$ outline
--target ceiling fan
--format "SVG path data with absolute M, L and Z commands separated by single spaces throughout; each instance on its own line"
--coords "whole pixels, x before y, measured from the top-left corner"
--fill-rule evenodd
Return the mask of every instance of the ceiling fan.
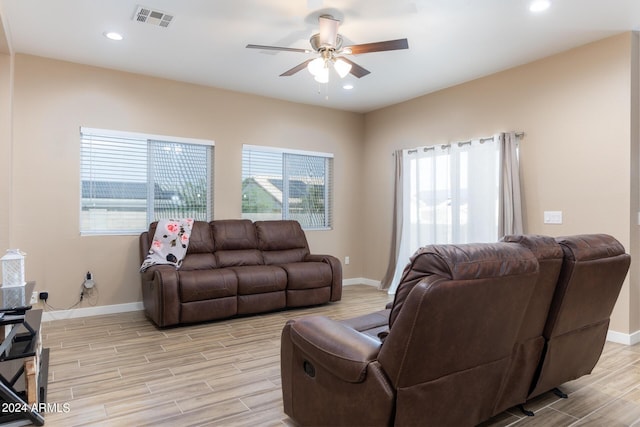
M 306 49 L 248 44 L 245 48 L 306 53 L 319 53 L 319 57 L 309 59 L 279 75 L 282 76 L 292 76 L 306 67 L 314 75 L 316 82 L 325 83 L 329 81 L 329 71 L 332 67 L 342 79 L 350 73 L 359 79 L 371 72 L 349 59 L 343 55 L 357 54 L 404 49 L 408 49 L 408 42 L 406 38 L 402 39 L 384 41 L 354 45 L 343 47 L 343 38 L 338 32 L 340 21 L 329 15 L 320 15 L 319 20 L 319 33 L 313 35 L 310 39 L 311 49 Z

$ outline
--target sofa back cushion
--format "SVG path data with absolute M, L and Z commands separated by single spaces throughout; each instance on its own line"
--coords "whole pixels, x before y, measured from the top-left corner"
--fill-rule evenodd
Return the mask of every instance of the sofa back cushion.
M 210 226 L 206 221 L 194 221 L 189 240 L 186 255 L 180 268 L 182 270 L 192 270 L 216 268 L 217 264 L 215 257 L 213 253 L 214 249 L 214 244 Z M 150 224 L 148 235 L 152 241 L 157 227 L 157 221 Z
M 260 221 L 254 222 L 258 240 L 258 246 L 262 253 L 265 264 L 282 264 L 300 262 L 309 254 L 309 249 L 305 234 L 300 225 L 297 221 L 289 220 L 280 220 L 276 221 Z
M 611 236 L 603 234 L 593 234 L 556 238 L 564 252 L 564 260 L 558 284 L 545 329 L 545 337 L 551 338 L 578 330 L 599 322 L 608 321 L 612 312 L 630 265 L 630 257 L 621 243 Z
M 237 220 L 217 220 L 210 223 L 213 233 L 215 245 L 215 253 L 217 262 L 219 267 L 237 266 L 258 265 L 264 264 L 261 252 L 258 249 L 258 242 L 254 225 L 251 220 L 241 219 Z
M 503 238 L 503 242 L 517 243 L 531 250 L 538 260 L 539 266 L 539 275 L 535 289 L 522 325 L 519 338 L 523 341 L 534 337 L 541 336 L 543 331 L 562 265 L 563 259 L 563 250 L 553 237 L 538 235 L 508 235 Z
M 529 396 L 534 397 L 553 388 L 591 372 L 600 357 L 606 339 L 611 314 L 630 266 L 630 256 L 626 254 L 623 245 L 611 236 L 602 234 L 591 234 L 558 238 L 557 240 L 564 252 L 563 264 L 543 334 L 547 340 L 546 347 L 537 381 Z

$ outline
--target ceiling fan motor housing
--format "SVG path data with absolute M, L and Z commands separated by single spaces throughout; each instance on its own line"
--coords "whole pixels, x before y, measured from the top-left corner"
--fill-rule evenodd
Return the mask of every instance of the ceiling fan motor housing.
M 335 46 L 325 45 L 320 45 L 320 34 L 318 33 L 313 35 L 312 35 L 309 41 L 314 51 L 327 50 L 331 49 L 332 50 L 340 50 L 343 43 L 343 39 L 341 35 L 337 34 L 335 42 Z

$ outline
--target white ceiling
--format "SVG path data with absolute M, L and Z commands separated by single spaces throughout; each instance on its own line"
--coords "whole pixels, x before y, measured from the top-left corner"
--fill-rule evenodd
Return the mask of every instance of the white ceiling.
M 23 53 L 126 71 L 298 102 L 357 112 L 367 112 L 531 61 L 615 34 L 640 28 L 640 0 L 552 0 L 551 9 L 535 15 L 528 11 L 528 0 L 136 0 L 0 0 L 0 14 L 11 53 Z M 360 80 L 350 75 L 344 79 L 355 86 L 350 92 L 342 89 L 343 82 L 334 74 L 328 85 L 319 85 L 305 69 L 291 77 L 278 77 L 281 73 L 309 58 L 308 54 L 291 52 L 269 52 L 244 48 L 248 44 L 309 48 L 308 38 L 318 31 L 317 17 L 325 12 L 342 21 L 339 32 L 345 38 L 345 46 L 407 37 L 410 49 L 350 56 L 352 60 L 372 72 Z M 138 5 L 167 12 L 175 17 L 168 29 L 131 20 Z M 116 43 L 104 37 L 104 31 L 119 31 L 125 38 Z

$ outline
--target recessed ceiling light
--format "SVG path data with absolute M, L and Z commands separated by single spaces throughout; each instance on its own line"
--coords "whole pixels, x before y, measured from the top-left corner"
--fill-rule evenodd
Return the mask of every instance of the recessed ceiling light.
M 118 41 L 119 41 L 123 40 L 123 36 L 120 34 L 116 32 L 106 32 L 105 31 L 104 36 L 111 40 Z
M 533 12 L 541 12 L 549 8 L 551 4 L 550 0 L 535 0 L 531 2 L 530 7 L 530 11 Z
M 355 85 L 351 84 L 348 83 L 343 85 L 343 89 L 348 90 L 350 90 L 354 88 L 354 86 Z

